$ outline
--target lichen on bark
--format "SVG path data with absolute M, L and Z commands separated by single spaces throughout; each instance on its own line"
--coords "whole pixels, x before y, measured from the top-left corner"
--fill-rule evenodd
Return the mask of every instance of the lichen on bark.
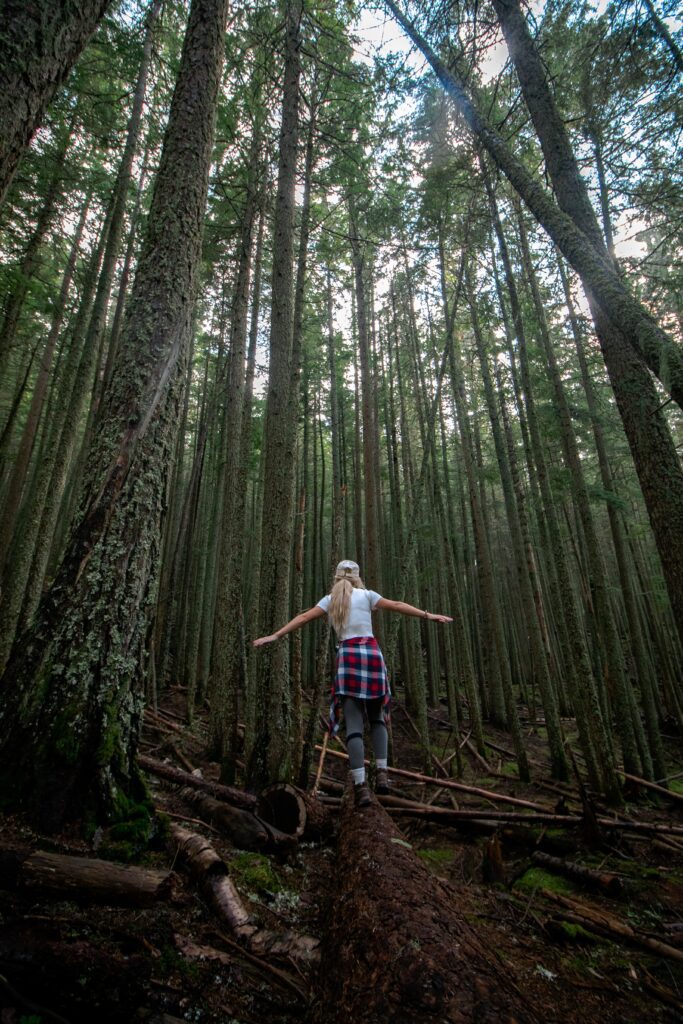
M 173 452 L 181 390 L 188 358 L 192 309 L 195 298 L 213 138 L 214 116 L 223 55 L 227 0 L 193 0 L 144 243 L 112 384 L 104 399 L 87 466 L 81 500 L 62 563 L 41 602 L 32 625 L 14 646 L 3 678 L 0 699 L 0 778 L 9 803 L 24 806 L 46 827 L 57 828 L 67 819 L 118 820 L 146 796 L 134 759 L 143 711 L 147 623 L 156 595 L 161 526 L 168 471 Z

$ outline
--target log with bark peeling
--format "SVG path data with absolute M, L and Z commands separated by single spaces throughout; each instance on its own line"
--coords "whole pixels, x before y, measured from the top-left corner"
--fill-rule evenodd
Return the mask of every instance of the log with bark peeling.
M 489 943 L 463 917 L 456 889 L 432 875 L 375 799 L 360 811 L 346 798 L 342 813 L 334 891 L 323 944 L 316 1015 L 320 1024 L 381 1024 L 413 1021 L 461 1024 L 531 1024 L 540 1020 L 523 993 L 517 988 L 509 969 L 496 960 Z
M 171 872 L 150 870 L 118 864 L 100 859 L 49 853 L 43 851 L 2 847 L 0 851 L 0 879 L 3 887 L 16 887 L 24 890 L 48 892 L 69 900 L 129 906 L 148 906 L 158 900 L 169 897 L 171 885 Z
M 268 846 L 276 846 L 281 847 L 293 845 L 297 838 L 281 831 L 251 812 L 235 807 L 198 790 L 187 787 L 178 790 L 178 796 L 193 807 L 205 821 L 220 828 L 236 845 L 244 849 L 259 849 Z
M 182 786 L 189 786 L 193 788 L 206 791 L 215 798 L 248 810 L 255 810 L 257 801 L 255 796 L 237 788 L 210 781 L 181 770 L 173 766 L 156 760 L 148 756 L 138 755 L 138 764 L 144 770 L 154 775 Z
M 174 852 L 179 853 L 198 882 L 212 908 L 219 918 L 228 925 L 232 932 L 252 953 L 286 957 L 313 964 L 318 958 L 318 940 L 310 936 L 287 932 L 280 935 L 259 927 L 245 907 L 234 884 L 230 878 L 227 865 L 205 838 L 176 825 L 171 825 L 170 835 L 177 848 Z

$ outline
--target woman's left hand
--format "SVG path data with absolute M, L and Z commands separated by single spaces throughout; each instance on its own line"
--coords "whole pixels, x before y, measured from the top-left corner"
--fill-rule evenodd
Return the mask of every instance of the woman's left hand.
M 275 641 L 279 639 L 278 634 L 273 634 L 267 636 L 261 637 L 253 641 L 252 644 L 253 647 L 259 647 Z
M 453 618 L 449 616 L 440 614 L 432 613 L 428 613 L 427 616 L 428 620 L 433 621 L 444 623 L 452 622 Z

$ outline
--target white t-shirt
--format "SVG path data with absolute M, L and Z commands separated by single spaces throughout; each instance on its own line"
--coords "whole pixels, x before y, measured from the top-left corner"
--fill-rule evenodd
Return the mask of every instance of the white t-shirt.
M 353 588 L 351 596 L 351 605 L 347 621 L 339 636 L 339 640 L 344 640 L 360 636 L 374 636 L 371 614 L 381 597 L 379 593 L 369 590 L 358 588 Z M 331 602 L 331 596 L 327 595 L 316 604 L 327 613 Z

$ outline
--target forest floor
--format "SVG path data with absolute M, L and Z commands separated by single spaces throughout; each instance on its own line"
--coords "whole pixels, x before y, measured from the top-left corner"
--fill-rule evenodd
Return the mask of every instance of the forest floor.
M 198 1024 L 307 1024 L 326 1018 L 325 1006 L 316 1005 L 316 969 L 284 955 L 249 953 L 229 932 L 174 855 L 167 822 L 177 822 L 205 837 L 225 862 L 242 902 L 259 926 L 271 932 L 321 937 L 335 908 L 335 836 L 300 843 L 283 853 L 239 850 L 214 827 L 203 825 L 173 787 L 149 778 L 157 807 L 172 815 L 138 854 L 100 830 L 86 843 L 76 831 L 48 837 L 37 834 L 19 817 L 0 818 L 0 847 L 104 858 L 124 855 L 140 866 L 173 872 L 163 898 L 144 908 L 97 905 L 0 880 L 0 1024 L 172 1022 L 189 1020 Z M 514 984 L 523 991 L 541 1021 L 604 1024 L 683 1021 L 683 836 L 600 828 L 594 836 L 586 828 L 500 823 L 478 826 L 420 820 L 400 815 L 394 817 L 415 854 L 456 893 L 459 908 Z M 549 778 L 543 728 L 527 724 L 524 731 L 535 780 L 525 786 L 516 778 L 507 735 L 487 728 L 489 772 L 460 739 L 465 767 L 460 782 L 545 805 L 552 812 L 565 791 L 561 812 L 582 813 L 576 785 L 560 787 Z M 179 768 L 198 768 L 206 779 L 217 779 L 218 766 L 205 760 L 205 727 L 200 718 L 190 731 L 182 726 L 182 691 L 174 690 L 145 729 L 144 751 Z M 399 775 L 391 793 L 413 801 L 464 810 L 520 810 L 467 793 L 445 790 Z M 640 791 L 618 813 L 636 822 L 682 825 L 681 804 Z M 424 766 L 409 717 L 399 705 L 392 716 L 393 764 L 419 772 Z M 578 880 L 531 859 L 540 851 L 615 878 L 608 893 L 595 888 L 595 879 Z M 432 713 L 432 751 L 442 763 L 453 751 L 454 739 L 439 708 Z M 323 765 L 323 790 L 345 781 L 346 765 L 334 741 Z M 671 760 L 681 766 L 680 747 L 671 741 Z M 332 797 L 325 797 L 333 817 L 338 813 Z M 598 805 L 596 813 L 617 818 Z

